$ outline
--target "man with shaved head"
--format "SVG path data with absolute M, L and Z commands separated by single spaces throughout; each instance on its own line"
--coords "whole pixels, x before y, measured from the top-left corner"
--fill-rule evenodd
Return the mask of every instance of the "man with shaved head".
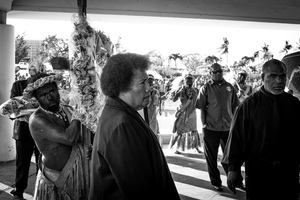
M 232 124 L 222 163 L 228 166 L 229 172 L 227 182 L 228 186 L 235 194 L 235 189 L 237 182 L 237 171 L 245 161 L 246 177 L 246 194 L 247 200 L 280 199 L 298 200 L 299 196 L 299 173 L 300 147 L 299 143 L 300 139 L 299 129 L 300 109 L 300 102 L 297 98 L 283 91 L 286 84 L 286 65 L 279 60 L 273 59 L 268 61 L 263 65 L 261 78 L 263 83 L 259 91 L 255 93 L 242 102 L 235 114 Z

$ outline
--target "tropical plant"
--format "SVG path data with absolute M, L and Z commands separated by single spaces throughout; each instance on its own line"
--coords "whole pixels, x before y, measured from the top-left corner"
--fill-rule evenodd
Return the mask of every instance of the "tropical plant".
M 220 51 L 221 53 L 220 57 L 225 54 L 226 56 L 226 62 L 228 65 L 228 60 L 229 46 L 229 42 L 227 38 L 225 36 L 223 39 L 223 43 L 219 49 L 219 53 Z
M 253 56 L 254 60 L 259 57 L 259 51 L 255 51 L 257 52 L 254 52 Z
M 162 54 L 159 52 L 155 50 L 149 51 L 146 55 L 149 59 L 151 63 L 151 69 L 159 73 L 160 75 L 165 76 L 169 76 L 169 73 L 166 71 L 168 71 L 166 67 L 164 67 L 164 62 L 165 60 Z
M 36 55 L 32 58 L 31 63 L 35 66 L 37 67 L 38 72 L 46 73 L 47 71 L 47 69 L 45 63 L 49 61 L 49 58 L 47 57 L 42 56 L 38 54 L 39 55 Z
M 236 71 L 237 70 L 243 69 L 251 63 L 249 62 L 253 62 L 254 60 L 254 58 L 253 57 L 243 56 L 239 61 L 235 61 L 231 67 L 233 69 Z
M 111 37 L 109 37 L 102 31 L 98 30 L 97 32 L 96 30 L 96 34 L 100 37 L 98 38 L 102 40 L 98 42 L 101 43 L 101 49 L 99 52 L 101 52 L 102 55 L 99 55 L 97 56 L 102 58 L 105 57 L 109 57 L 113 55 L 114 53 L 114 49 L 115 51 L 114 47 L 115 47 L 110 38 Z
M 243 59 L 242 60 L 246 63 L 244 64 L 247 65 L 251 62 L 254 62 L 255 58 L 254 60 L 254 57 L 252 57 L 245 56 L 241 58 Z
M 243 56 L 240 61 L 235 61 L 231 67 L 234 71 L 243 70 L 248 71 L 255 72 L 257 71 L 255 63 L 255 61 L 258 57 L 259 59 L 259 51 L 255 51 L 252 56 Z
M 285 41 L 285 44 L 282 50 L 278 51 L 281 53 L 289 54 L 287 53 L 292 49 L 292 45 L 288 42 L 290 41 Z
M 182 60 L 183 58 L 183 56 L 179 53 L 174 53 L 176 54 L 172 54 L 168 57 L 169 67 L 170 65 L 170 61 L 173 59 L 175 63 L 175 67 L 177 68 L 177 59 Z
M 153 50 L 149 52 L 146 55 L 149 59 L 151 61 L 152 67 L 157 68 L 159 68 L 163 67 L 164 61 L 163 55 L 159 52 L 155 50 Z
M 259 51 L 257 51 L 253 53 L 253 55 L 250 60 L 251 60 L 251 61 L 253 65 L 249 65 L 248 68 L 249 66 L 250 71 L 255 72 L 257 72 L 257 67 L 256 69 L 257 65 L 255 65 L 255 59 L 256 61 L 258 57 L 259 59 Z
M 204 60 L 205 63 L 208 64 L 218 63 L 220 60 L 221 59 L 213 55 L 211 56 L 207 56 Z
M 227 38 L 225 36 L 223 39 L 223 43 L 219 49 L 220 52 L 221 50 L 221 55 L 224 54 L 228 54 L 229 52 L 229 42 Z
M 61 38 L 57 38 L 56 35 L 52 35 L 51 37 L 50 35 L 43 40 L 42 40 L 40 52 L 38 53 L 38 57 L 42 60 L 49 60 L 54 57 L 63 57 L 67 58 L 69 57 L 68 48 L 68 42 Z
M 124 53 L 128 51 L 123 47 L 123 46 L 121 42 L 122 42 L 122 38 L 123 37 L 119 36 L 117 41 L 115 45 L 116 51 L 116 53 Z
M 257 52 L 254 52 L 253 56 L 246 56 L 242 57 L 242 61 L 244 62 L 245 66 L 250 64 L 250 62 L 254 63 L 255 61 L 259 56 L 259 51 L 255 51 Z
M 28 57 L 30 46 L 26 45 L 26 42 L 24 38 L 24 33 L 21 35 L 17 35 L 15 39 L 15 63 L 18 63 L 23 59 L 27 57 Z
M 192 74 L 199 74 L 204 73 L 201 70 L 201 69 L 203 65 L 203 61 L 201 61 L 201 55 L 197 53 L 193 53 L 195 54 L 188 54 L 183 57 L 183 62 L 186 67 L 187 71 Z
M 299 42 L 296 42 L 296 47 L 295 45 L 293 50 L 298 51 L 300 50 L 300 40 L 299 38 Z
M 261 51 L 263 52 L 263 57 L 262 55 L 263 60 L 269 60 L 273 58 L 273 54 L 271 53 L 269 49 L 269 44 L 268 46 L 265 42 L 264 45 L 265 46 L 263 46 Z

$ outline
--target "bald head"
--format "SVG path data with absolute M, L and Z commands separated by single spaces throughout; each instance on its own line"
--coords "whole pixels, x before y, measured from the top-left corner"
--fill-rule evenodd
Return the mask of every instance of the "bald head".
M 221 81 L 223 78 L 223 73 L 222 66 L 220 64 L 216 63 L 215 63 L 211 65 L 210 69 L 210 73 L 213 80 L 219 82 L 217 81 Z
M 280 94 L 284 91 L 286 83 L 286 73 L 287 69 L 285 65 L 285 64 L 278 60 L 274 59 L 268 61 L 263 65 L 262 70 L 262 79 L 264 86 L 265 89 L 269 92 L 275 95 L 279 95 Z
M 279 67 L 280 67 L 280 66 L 286 70 L 287 70 L 286 67 L 286 65 L 282 62 L 280 60 L 274 59 L 270 59 L 272 60 L 269 60 L 265 63 L 264 64 L 262 68 L 262 73 L 265 74 L 271 69 L 269 68 Z
M 211 65 L 210 70 L 218 70 L 222 69 L 222 67 L 219 63 L 215 63 Z

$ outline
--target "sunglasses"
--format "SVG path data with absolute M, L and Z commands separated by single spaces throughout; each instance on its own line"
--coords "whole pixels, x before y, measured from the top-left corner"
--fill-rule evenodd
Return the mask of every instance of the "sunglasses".
M 214 71 L 210 71 L 214 74 L 221 73 L 224 71 L 222 70 L 216 70 Z

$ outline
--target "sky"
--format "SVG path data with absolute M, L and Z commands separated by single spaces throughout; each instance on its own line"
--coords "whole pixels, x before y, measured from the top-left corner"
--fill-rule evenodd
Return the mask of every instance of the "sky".
M 269 46 L 270 51 L 274 54 L 275 58 L 280 59 L 285 55 L 278 52 L 284 48 L 285 41 L 289 41 L 294 46 L 300 41 L 300 25 L 269 23 L 245 22 L 217 20 L 188 19 L 176 18 L 144 17 L 101 15 L 94 19 L 90 19 L 88 14 L 88 19 L 91 25 L 94 29 L 103 31 L 110 37 L 113 43 L 116 43 L 119 37 L 122 37 L 121 43 L 127 51 L 136 53 L 145 54 L 153 50 L 156 50 L 166 56 L 175 53 L 185 54 L 192 53 L 199 53 L 205 56 L 211 55 L 220 56 L 218 49 L 223 43 L 223 38 L 226 37 L 229 42 L 229 47 L 228 62 L 231 63 L 238 61 L 244 56 L 252 56 L 255 51 L 261 50 L 265 43 Z M 69 39 L 73 29 L 72 19 L 68 20 L 36 20 L 8 18 L 7 24 L 15 26 L 15 35 L 21 35 L 25 32 L 25 39 L 43 40 L 49 35 L 55 35 L 65 39 Z

